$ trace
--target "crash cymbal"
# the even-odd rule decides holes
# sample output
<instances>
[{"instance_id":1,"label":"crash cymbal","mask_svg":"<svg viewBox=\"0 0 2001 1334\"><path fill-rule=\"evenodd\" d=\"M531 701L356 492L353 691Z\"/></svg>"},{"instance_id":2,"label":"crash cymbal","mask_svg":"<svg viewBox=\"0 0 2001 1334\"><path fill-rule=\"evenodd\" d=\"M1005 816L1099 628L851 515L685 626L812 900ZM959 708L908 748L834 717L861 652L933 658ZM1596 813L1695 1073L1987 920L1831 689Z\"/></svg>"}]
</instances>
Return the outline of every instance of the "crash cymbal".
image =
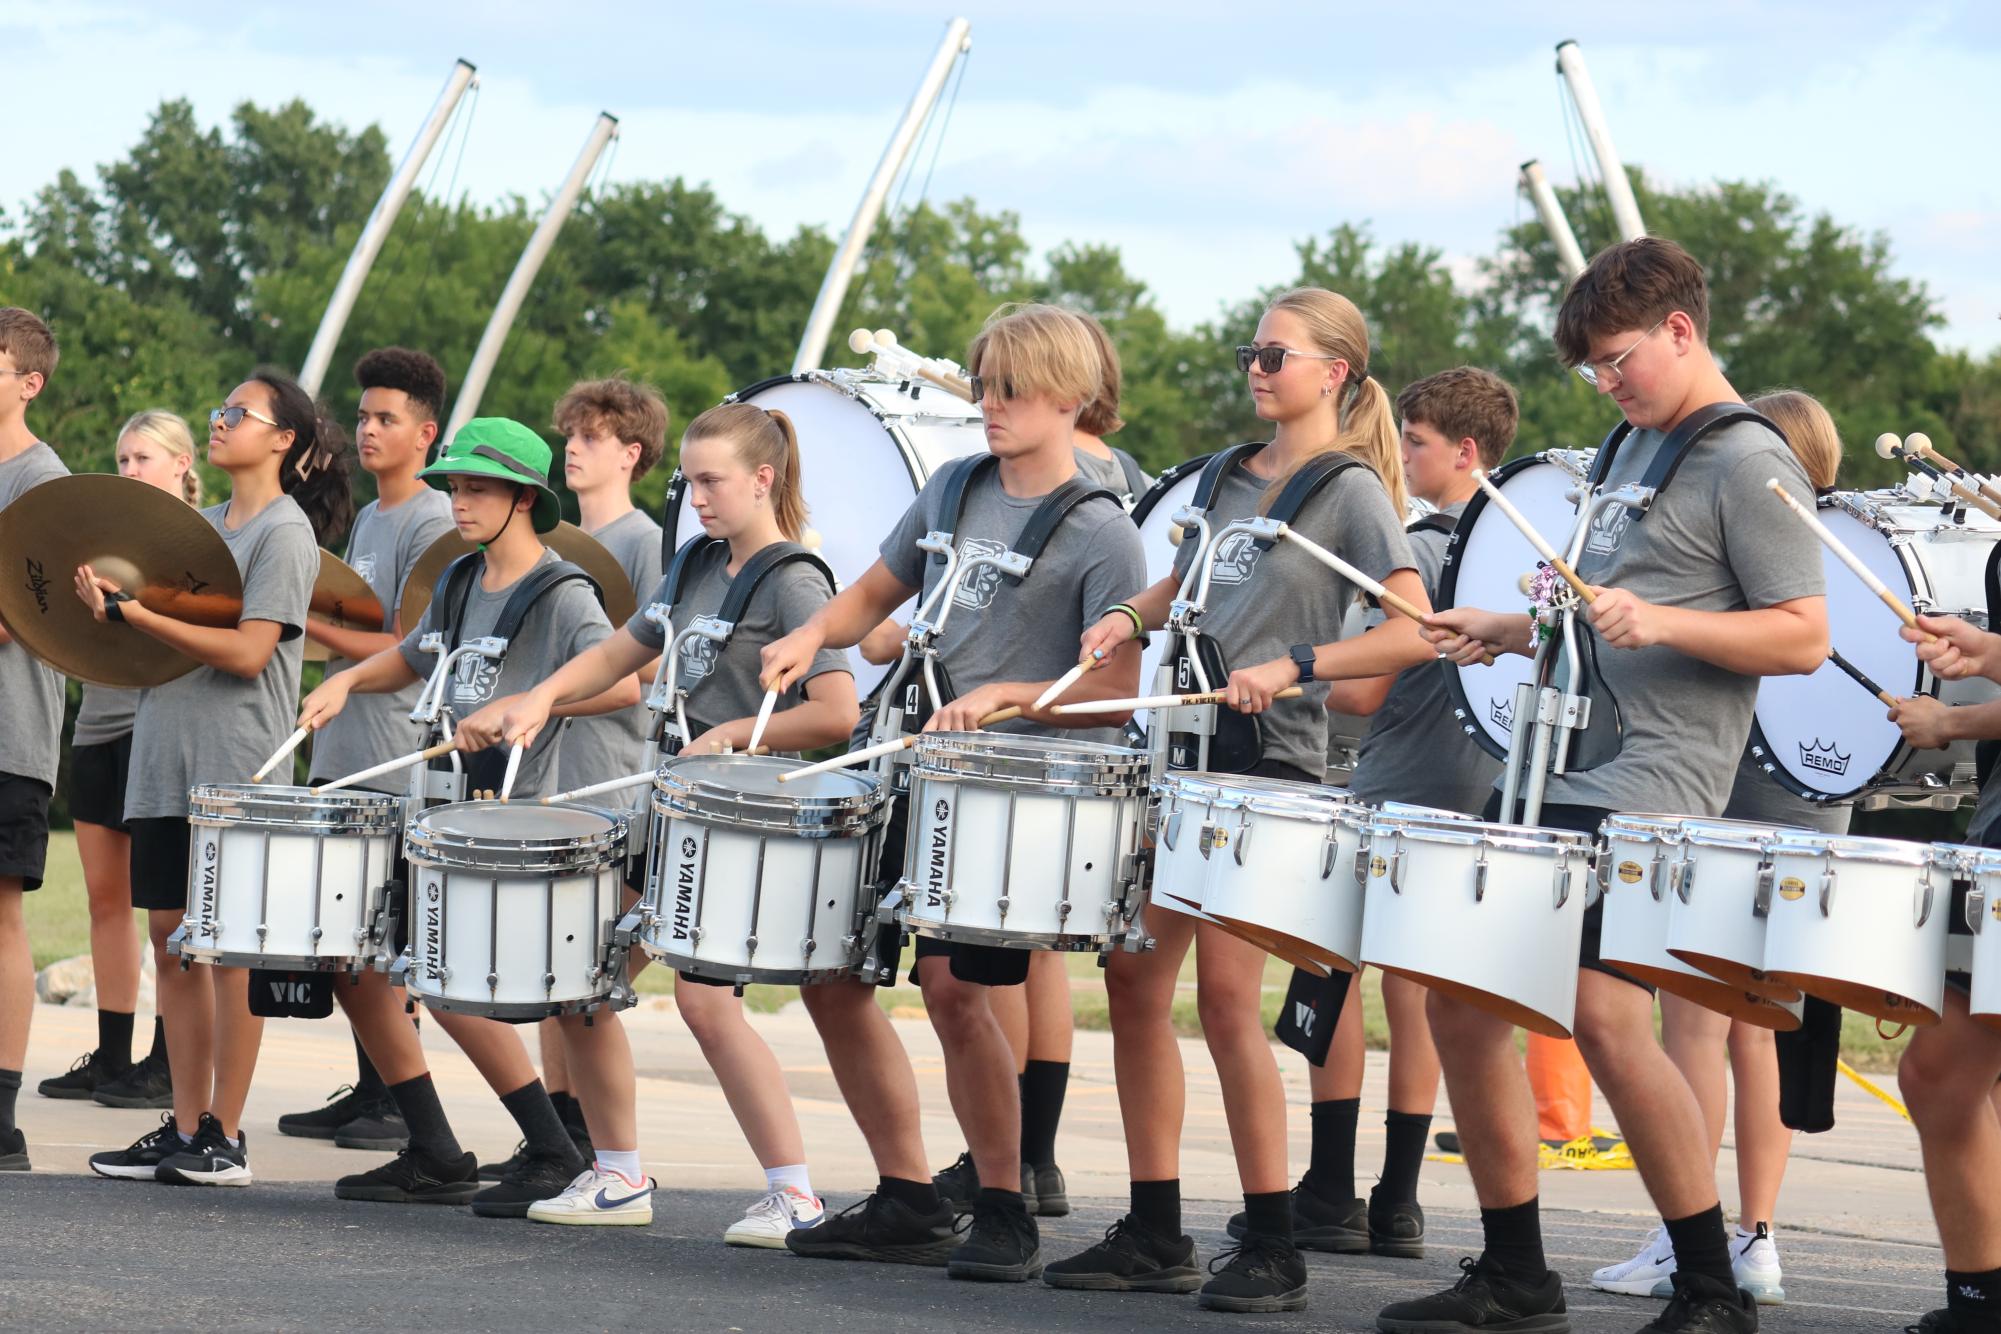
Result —
<instances>
[{"instance_id":1,"label":"crash cymbal","mask_svg":"<svg viewBox=\"0 0 2001 1334\"><path fill-rule=\"evenodd\" d=\"M554 531L541 535L541 541L563 559L581 567L603 590L605 611L614 628L624 625L636 611L637 599L624 569L604 546L572 524L563 521ZM476 549L455 532L443 534L421 554L405 584L399 606L400 623L406 633L416 628L429 604L439 576L453 560Z\"/></svg>"},{"instance_id":2,"label":"crash cymbal","mask_svg":"<svg viewBox=\"0 0 2001 1334\"><path fill-rule=\"evenodd\" d=\"M323 549L320 553L320 568L312 591L309 614L311 620L339 628L378 633L384 630L383 610L379 600L363 577L334 554ZM333 655L327 646L308 637L304 651L305 661L324 661Z\"/></svg>"},{"instance_id":3,"label":"crash cymbal","mask_svg":"<svg viewBox=\"0 0 2001 1334\"><path fill-rule=\"evenodd\" d=\"M0 621L30 653L65 674L97 685L151 687L182 676L198 664L130 626L96 621L74 591L74 571L86 563L153 611L207 626L234 627L242 604L242 585L236 563L223 539L199 513L175 495L136 480L99 473L53 479L22 495L0 515Z\"/></svg>"}]
</instances>

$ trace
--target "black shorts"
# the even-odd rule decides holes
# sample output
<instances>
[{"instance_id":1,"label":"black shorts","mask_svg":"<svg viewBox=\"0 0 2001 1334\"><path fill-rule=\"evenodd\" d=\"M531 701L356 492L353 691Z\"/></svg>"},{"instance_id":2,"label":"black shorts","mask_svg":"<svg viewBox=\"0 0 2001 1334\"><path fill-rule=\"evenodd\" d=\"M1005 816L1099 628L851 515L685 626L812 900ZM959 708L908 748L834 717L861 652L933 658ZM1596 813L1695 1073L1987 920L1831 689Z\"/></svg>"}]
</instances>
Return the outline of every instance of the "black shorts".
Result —
<instances>
[{"instance_id":1,"label":"black shorts","mask_svg":"<svg viewBox=\"0 0 2001 1334\"><path fill-rule=\"evenodd\" d=\"M1602 961L1600 955L1602 933L1603 903L1601 899L1593 902L1585 911L1578 963L1579 968L1601 973L1640 988L1650 995L1655 994L1656 988ZM1609 808L1544 802L1538 827L1596 834L1603 822L1613 813ZM1497 790L1490 798L1482 817L1491 823L1499 818L1500 794Z\"/></svg>"},{"instance_id":2,"label":"black shorts","mask_svg":"<svg viewBox=\"0 0 2001 1334\"><path fill-rule=\"evenodd\" d=\"M124 814L127 783L133 735L129 732L115 740L97 744L72 747L69 792L69 810L73 821L95 825L126 833Z\"/></svg>"},{"instance_id":3,"label":"black shorts","mask_svg":"<svg viewBox=\"0 0 2001 1334\"><path fill-rule=\"evenodd\" d=\"M130 875L133 908L149 910L182 910L186 909L190 855L190 825L186 817L149 817L133 819L126 823L131 838Z\"/></svg>"},{"instance_id":4,"label":"black shorts","mask_svg":"<svg viewBox=\"0 0 2001 1334\"><path fill-rule=\"evenodd\" d=\"M0 878L20 878L25 892L39 889L44 879L48 839L49 806L52 789L39 780L8 773L0 773Z\"/></svg>"}]
</instances>

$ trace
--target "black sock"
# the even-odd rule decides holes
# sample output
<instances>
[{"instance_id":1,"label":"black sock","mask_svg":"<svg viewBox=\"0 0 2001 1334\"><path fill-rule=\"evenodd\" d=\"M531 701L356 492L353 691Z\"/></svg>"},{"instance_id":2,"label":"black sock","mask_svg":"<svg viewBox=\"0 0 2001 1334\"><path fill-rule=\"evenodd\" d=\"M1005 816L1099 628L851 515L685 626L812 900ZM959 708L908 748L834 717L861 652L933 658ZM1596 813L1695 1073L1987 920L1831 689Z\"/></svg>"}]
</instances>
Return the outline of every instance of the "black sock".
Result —
<instances>
[{"instance_id":1,"label":"black sock","mask_svg":"<svg viewBox=\"0 0 2001 1334\"><path fill-rule=\"evenodd\" d=\"M574 1138L576 1132L585 1130L586 1125L580 1104L575 1096L565 1091L559 1091L550 1095L552 1103L556 1108L559 1117L566 1129L571 1131Z\"/></svg>"},{"instance_id":2,"label":"black sock","mask_svg":"<svg viewBox=\"0 0 2001 1334\"><path fill-rule=\"evenodd\" d=\"M159 1064L167 1063L168 1057L163 1022L156 1014L152 1043L147 1059Z\"/></svg>"},{"instance_id":3,"label":"black sock","mask_svg":"<svg viewBox=\"0 0 2001 1334\"><path fill-rule=\"evenodd\" d=\"M1982 1272L1946 1271L1948 1309L1978 1316L1989 1321L2001 1319L2001 1268Z\"/></svg>"},{"instance_id":4,"label":"black sock","mask_svg":"<svg viewBox=\"0 0 2001 1334\"><path fill-rule=\"evenodd\" d=\"M1067 1090L1070 1068L1069 1062L1040 1061L1030 1059L1019 1079L1022 1126L1020 1152L1022 1161L1032 1167L1049 1167L1055 1163L1055 1140Z\"/></svg>"},{"instance_id":5,"label":"black sock","mask_svg":"<svg viewBox=\"0 0 2001 1334\"><path fill-rule=\"evenodd\" d=\"M1385 1116L1386 1142L1382 1170L1376 1194L1387 1203L1415 1203L1417 1198L1418 1177L1423 1159L1432 1118L1427 1114L1405 1113L1391 1110Z\"/></svg>"},{"instance_id":6,"label":"black sock","mask_svg":"<svg viewBox=\"0 0 2001 1334\"><path fill-rule=\"evenodd\" d=\"M1734 1291L1736 1284L1730 1258L1722 1211L1719 1204L1697 1214L1677 1220L1663 1220L1675 1255L1677 1270L1684 1274L1698 1274L1714 1279Z\"/></svg>"},{"instance_id":7,"label":"black sock","mask_svg":"<svg viewBox=\"0 0 2001 1334\"><path fill-rule=\"evenodd\" d=\"M933 1183L928 1180L922 1182L884 1176L879 1179L876 1193L886 1198L900 1202L917 1214L928 1216L936 1213L942 1208L942 1202Z\"/></svg>"},{"instance_id":8,"label":"black sock","mask_svg":"<svg viewBox=\"0 0 2001 1334\"><path fill-rule=\"evenodd\" d=\"M10 1134L16 1130L16 1099L22 1084L22 1071L0 1068L0 1133Z\"/></svg>"},{"instance_id":9,"label":"black sock","mask_svg":"<svg viewBox=\"0 0 2001 1334\"><path fill-rule=\"evenodd\" d=\"M500 1101L520 1128L529 1153L575 1164L580 1172L583 1166L581 1157L557 1113L549 1095L538 1078L502 1097Z\"/></svg>"},{"instance_id":10,"label":"black sock","mask_svg":"<svg viewBox=\"0 0 2001 1334\"><path fill-rule=\"evenodd\" d=\"M1012 1190L982 1187L976 1199L976 1205L1026 1215L1026 1206L1023 1195L1018 1189Z\"/></svg>"},{"instance_id":11,"label":"black sock","mask_svg":"<svg viewBox=\"0 0 2001 1334\"><path fill-rule=\"evenodd\" d=\"M98 1040L97 1051L115 1069L122 1069L132 1064L131 1050L135 1016L131 1012L122 1013L100 1009L97 1013Z\"/></svg>"},{"instance_id":12,"label":"black sock","mask_svg":"<svg viewBox=\"0 0 2001 1334\"><path fill-rule=\"evenodd\" d=\"M1131 1182L1131 1212L1136 1222L1151 1233L1172 1240L1182 1236L1180 1179Z\"/></svg>"},{"instance_id":13,"label":"black sock","mask_svg":"<svg viewBox=\"0 0 2001 1334\"><path fill-rule=\"evenodd\" d=\"M1315 1101L1311 1106L1311 1140L1310 1163L1303 1180L1315 1194L1332 1203L1345 1203L1356 1198L1353 1169L1360 1098Z\"/></svg>"},{"instance_id":14,"label":"black sock","mask_svg":"<svg viewBox=\"0 0 2001 1334\"><path fill-rule=\"evenodd\" d=\"M361 1098L372 1100L387 1095L389 1091L377 1069L361 1044L358 1034L354 1034L354 1041L358 1070L356 1092Z\"/></svg>"},{"instance_id":15,"label":"black sock","mask_svg":"<svg viewBox=\"0 0 2001 1334\"><path fill-rule=\"evenodd\" d=\"M1292 1200L1290 1191L1244 1194L1247 1232L1288 1241L1292 1239Z\"/></svg>"},{"instance_id":16,"label":"black sock","mask_svg":"<svg viewBox=\"0 0 2001 1334\"><path fill-rule=\"evenodd\" d=\"M1500 1209L1482 1208L1480 1212L1484 1238L1484 1256L1499 1266L1507 1277L1526 1284L1540 1283L1548 1274L1539 1219L1539 1199L1533 1197L1522 1204Z\"/></svg>"},{"instance_id":17,"label":"black sock","mask_svg":"<svg viewBox=\"0 0 2001 1334\"><path fill-rule=\"evenodd\" d=\"M429 1072L384 1089L393 1100L407 1125L411 1145L433 1159L449 1163L457 1161L464 1153L450 1126Z\"/></svg>"}]
</instances>

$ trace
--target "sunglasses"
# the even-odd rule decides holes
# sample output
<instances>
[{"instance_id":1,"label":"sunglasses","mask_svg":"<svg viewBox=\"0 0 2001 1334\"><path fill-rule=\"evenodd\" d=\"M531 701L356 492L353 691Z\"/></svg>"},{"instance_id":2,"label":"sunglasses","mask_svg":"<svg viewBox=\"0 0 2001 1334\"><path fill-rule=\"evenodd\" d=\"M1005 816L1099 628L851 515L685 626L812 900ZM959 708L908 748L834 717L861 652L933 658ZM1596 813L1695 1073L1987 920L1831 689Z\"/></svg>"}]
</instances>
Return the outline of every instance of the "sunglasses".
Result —
<instances>
[{"instance_id":1,"label":"sunglasses","mask_svg":"<svg viewBox=\"0 0 2001 1334\"><path fill-rule=\"evenodd\" d=\"M1001 399L1011 402L1016 396L1016 391L1011 378L1003 377L997 381L983 377L977 374L967 376L973 403L983 402L990 388L996 390Z\"/></svg>"},{"instance_id":2,"label":"sunglasses","mask_svg":"<svg viewBox=\"0 0 2001 1334\"><path fill-rule=\"evenodd\" d=\"M247 417L274 427L280 426L275 420L252 409L242 406L230 406L210 410L209 421L212 429L219 427L225 430L233 430Z\"/></svg>"},{"instance_id":3,"label":"sunglasses","mask_svg":"<svg viewBox=\"0 0 2001 1334\"><path fill-rule=\"evenodd\" d=\"M1265 374L1276 374L1281 370L1288 356L1331 361L1339 358L1328 355L1307 353L1279 346L1259 347L1244 345L1235 348L1237 367L1240 372L1248 372L1254 364Z\"/></svg>"}]
</instances>

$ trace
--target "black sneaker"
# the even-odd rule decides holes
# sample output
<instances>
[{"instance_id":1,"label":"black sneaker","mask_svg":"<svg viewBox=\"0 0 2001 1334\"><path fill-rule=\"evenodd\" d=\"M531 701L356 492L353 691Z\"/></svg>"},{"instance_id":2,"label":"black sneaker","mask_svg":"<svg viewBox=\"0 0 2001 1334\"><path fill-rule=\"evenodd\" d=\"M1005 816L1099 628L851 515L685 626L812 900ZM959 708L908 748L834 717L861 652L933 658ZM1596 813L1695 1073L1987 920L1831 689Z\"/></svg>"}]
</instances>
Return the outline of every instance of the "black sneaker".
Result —
<instances>
[{"instance_id":1,"label":"black sneaker","mask_svg":"<svg viewBox=\"0 0 2001 1334\"><path fill-rule=\"evenodd\" d=\"M280 1115L277 1123L279 1132L287 1136L330 1140L335 1138L340 1128L358 1116L370 1100L352 1085L342 1085L330 1094L326 1105L312 1111Z\"/></svg>"},{"instance_id":2,"label":"black sneaker","mask_svg":"<svg viewBox=\"0 0 2001 1334\"><path fill-rule=\"evenodd\" d=\"M25 1172L31 1170L25 1134L18 1128L0 1132L0 1171L14 1171Z\"/></svg>"},{"instance_id":3,"label":"black sneaker","mask_svg":"<svg viewBox=\"0 0 2001 1334\"><path fill-rule=\"evenodd\" d=\"M1656 1320L1643 1328L1640 1334L1754 1334L1758 1327L1758 1312L1754 1299L1732 1282L1726 1283L1706 1276L1679 1272L1669 1275L1674 1290L1664 1311Z\"/></svg>"},{"instance_id":4,"label":"black sneaker","mask_svg":"<svg viewBox=\"0 0 2001 1334\"><path fill-rule=\"evenodd\" d=\"M484 1217L525 1218L529 1206L541 1200L554 1198L565 1190L585 1166L570 1159L537 1154L525 1154L520 1165L500 1181L473 1195L469 1202L474 1213Z\"/></svg>"},{"instance_id":5,"label":"black sneaker","mask_svg":"<svg viewBox=\"0 0 2001 1334\"><path fill-rule=\"evenodd\" d=\"M458 1205L467 1204L480 1189L475 1156L467 1152L455 1160L434 1159L420 1150L406 1147L388 1162L367 1172L339 1178L334 1187L335 1198L371 1202Z\"/></svg>"},{"instance_id":6,"label":"black sneaker","mask_svg":"<svg viewBox=\"0 0 2001 1334\"><path fill-rule=\"evenodd\" d=\"M969 1152L962 1152L952 1165L934 1175L932 1182L940 1197L958 1216L969 1213L981 1188L977 1170Z\"/></svg>"},{"instance_id":7,"label":"black sneaker","mask_svg":"<svg viewBox=\"0 0 2001 1334\"><path fill-rule=\"evenodd\" d=\"M212 1113L203 1112L192 1142L162 1159L156 1170L156 1179L171 1184L246 1187L252 1183L252 1174L247 1165L247 1134L239 1130L239 1143L232 1147Z\"/></svg>"},{"instance_id":8,"label":"black sneaker","mask_svg":"<svg viewBox=\"0 0 2001 1334\"><path fill-rule=\"evenodd\" d=\"M960 1244L952 1208L943 1202L934 1214L919 1214L903 1203L877 1193L810 1228L795 1228L786 1235L785 1247L801 1257L931 1266L945 1266Z\"/></svg>"},{"instance_id":9,"label":"black sneaker","mask_svg":"<svg viewBox=\"0 0 2001 1334\"><path fill-rule=\"evenodd\" d=\"M518 1141L513 1152L507 1159L481 1164L478 1169L478 1178L483 1181L500 1181L521 1168L527 1158L526 1141Z\"/></svg>"},{"instance_id":10,"label":"black sneaker","mask_svg":"<svg viewBox=\"0 0 2001 1334\"><path fill-rule=\"evenodd\" d=\"M1452 1288L1432 1296L1388 1305L1377 1316L1376 1327L1384 1334L1569 1334L1570 1329L1560 1276L1552 1271L1536 1286L1513 1281L1483 1257L1477 1262L1470 1258L1461 1258L1462 1277Z\"/></svg>"},{"instance_id":11,"label":"black sneaker","mask_svg":"<svg viewBox=\"0 0 2001 1334\"><path fill-rule=\"evenodd\" d=\"M1200 1288L1197 1304L1206 1309L1235 1313L1260 1313L1302 1310L1307 1305L1305 1264L1295 1245L1282 1239L1251 1233L1210 1263L1211 1279Z\"/></svg>"},{"instance_id":12,"label":"black sneaker","mask_svg":"<svg viewBox=\"0 0 2001 1334\"><path fill-rule=\"evenodd\" d=\"M947 1275L955 1279L1000 1282L1022 1282L1039 1276L1043 1271L1038 1229L1028 1209L989 1203L975 1203L969 1234L948 1258Z\"/></svg>"},{"instance_id":13,"label":"black sneaker","mask_svg":"<svg viewBox=\"0 0 2001 1334\"><path fill-rule=\"evenodd\" d=\"M179 1136L174 1116L169 1113L162 1118L161 1125L125 1149L101 1152L91 1156L89 1163L91 1170L99 1175L115 1179L157 1181L157 1168L164 1159L173 1154L181 1152L185 1146Z\"/></svg>"},{"instance_id":14,"label":"black sneaker","mask_svg":"<svg viewBox=\"0 0 2001 1334\"><path fill-rule=\"evenodd\" d=\"M1371 1250L1367 1203L1359 1198L1341 1203L1326 1200L1303 1180L1291 1190L1293 1242L1297 1248L1337 1254L1362 1254ZM1229 1219L1226 1229L1232 1239L1241 1241L1248 1233L1247 1215L1241 1211Z\"/></svg>"},{"instance_id":15,"label":"black sneaker","mask_svg":"<svg viewBox=\"0 0 2001 1334\"><path fill-rule=\"evenodd\" d=\"M1170 1239L1150 1232L1129 1215L1107 1228L1102 1241L1081 1254L1045 1266L1042 1279L1050 1286L1074 1290L1152 1292L1182 1294L1197 1290L1204 1282L1195 1261L1195 1245L1188 1236Z\"/></svg>"},{"instance_id":16,"label":"black sneaker","mask_svg":"<svg viewBox=\"0 0 2001 1334\"><path fill-rule=\"evenodd\" d=\"M1071 1213L1067 1195L1067 1184L1060 1167L1052 1163L1031 1168L1024 1164L1024 1199L1033 1215L1041 1217L1062 1217Z\"/></svg>"},{"instance_id":17,"label":"black sneaker","mask_svg":"<svg viewBox=\"0 0 2001 1334\"><path fill-rule=\"evenodd\" d=\"M98 1050L93 1050L76 1060L65 1074L42 1080L36 1089L41 1096L63 1100L89 1100L100 1086L132 1069L131 1062L116 1066Z\"/></svg>"},{"instance_id":18,"label":"black sneaker","mask_svg":"<svg viewBox=\"0 0 2001 1334\"><path fill-rule=\"evenodd\" d=\"M1422 1208L1415 1202L1384 1201L1377 1190L1371 1194L1367 1208L1367 1222L1370 1254L1386 1257L1420 1259L1424 1254L1425 1223Z\"/></svg>"},{"instance_id":19,"label":"black sneaker","mask_svg":"<svg viewBox=\"0 0 2001 1334\"><path fill-rule=\"evenodd\" d=\"M1905 1327L1905 1334L2001 1334L2001 1318L1982 1318L1949 1308L1939 1308L1925 1314L1916 1324Z\"/></svg>"},{"instance_id":20,"label":"black sneaker","mask_svg":"<svg viewBox=\"0 0 2001 1334\"><path fill-rule=\"evenodd\" d=\"M149 1053L147 1057L129 1067L126 1071L98 1086L90 1096L99 1104L117 1108L158 1110L171 1109L173 1102L169 1064L164 1055L157 1057Z\"/></svg>"},{"instance_id":21,"label":"black sneaker","mask_svg":"<svg viewBox=\"0 0 2001 1334\"><path fill-rule=\"evenodd\" d=\"M356 1116L338 1128L332 1137L336 1146L341 1148L377 1151L400 1152L409 1144L407 1124L391 1098L385 1097L368 1101Z\"/></svg>"}]
</instances>

